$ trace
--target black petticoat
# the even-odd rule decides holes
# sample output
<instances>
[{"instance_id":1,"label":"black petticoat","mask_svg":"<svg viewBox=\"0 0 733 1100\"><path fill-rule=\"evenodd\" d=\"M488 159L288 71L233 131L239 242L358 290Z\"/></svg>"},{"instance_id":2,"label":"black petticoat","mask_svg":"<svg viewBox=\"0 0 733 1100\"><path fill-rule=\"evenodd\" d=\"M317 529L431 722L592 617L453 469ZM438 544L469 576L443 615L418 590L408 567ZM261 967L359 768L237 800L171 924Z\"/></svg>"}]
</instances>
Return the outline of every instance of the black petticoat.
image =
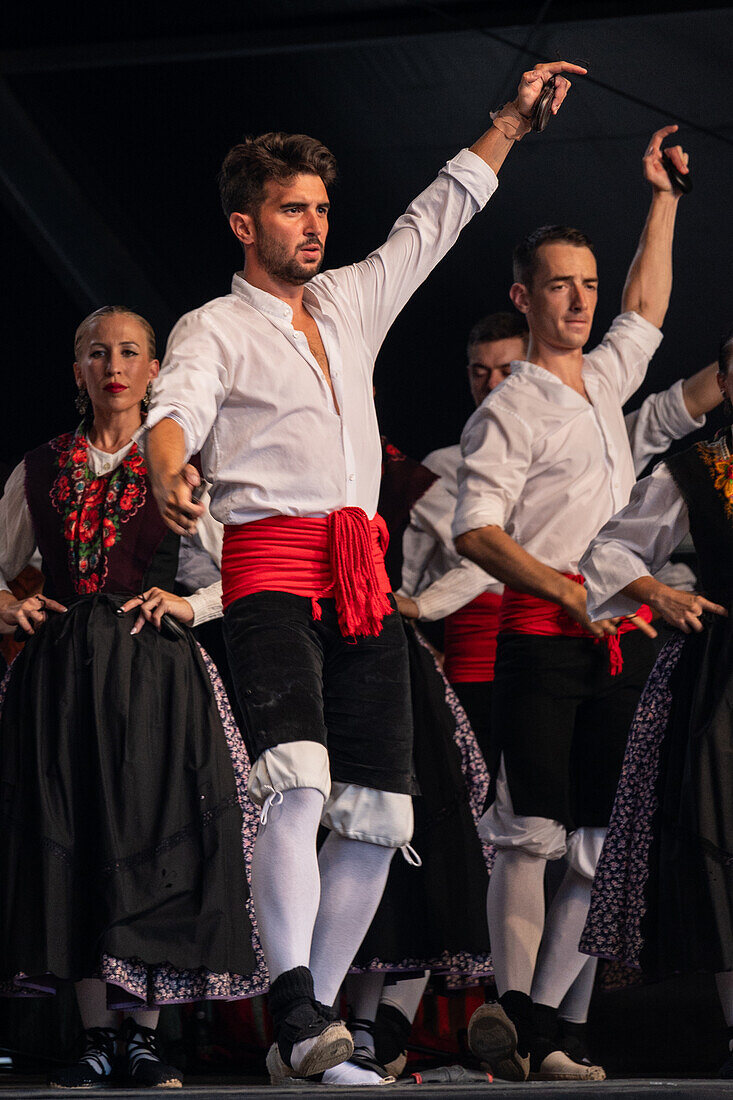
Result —
<instances>
[{"instance_id":1,"label":"black petticoat","mask_svg":"<svg viewBox=\"0 0 733 1100\"><path fill-rule=\"evenodd\" d=\"M491 971L485 903L489 875L488 854L478 836L476 824L488 786L488 776L475 739L457 698L436 666L433 657L412 628L407 630L414 725L414 766L421 794L414 799L415 826L412 844L422 860L422 867L410 866L398 852L392 862L388 882L380 906L355 959L354 969L407 971L428 968L435 972L487 976Z\"/></svg>"},{"instance_id":2,"label":"black petticoat","mask_svg":"<svg viewBox=\"0 0 733 1100\"><path fill-rule=\"evenodd\" d=\"M190 633L175 642L148 625L131 637L134 615L115 615L123 599L99 595L78 600L66 614L53 615L28 643L10 671L0 727L0 981L21 973L73 980L96 975L103 955L184 969L250 974L256 967L251 924L245 908L248 892L242 848L242 821L230 755L206 667Z\"/></svg>"}]
</instances>

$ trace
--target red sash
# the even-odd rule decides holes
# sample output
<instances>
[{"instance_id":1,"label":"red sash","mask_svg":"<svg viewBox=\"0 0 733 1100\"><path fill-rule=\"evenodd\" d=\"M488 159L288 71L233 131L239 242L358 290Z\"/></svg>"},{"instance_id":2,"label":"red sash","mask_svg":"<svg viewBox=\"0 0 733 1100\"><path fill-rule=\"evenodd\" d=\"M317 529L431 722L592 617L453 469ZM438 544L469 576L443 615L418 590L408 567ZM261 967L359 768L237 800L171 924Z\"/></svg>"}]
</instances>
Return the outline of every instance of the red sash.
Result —
<instances>
[{"instance_id":1,"label":"red sash","mask_svg":"<svg viewBox=\"0 0 733 1100\"><path fill-rule=\"evenodd\" d=\"M445 675L451 683L474 682L487 682L493 680L500 607L502 596L486 591L458 611L445 618Z\"/></svg>"},{"instance_id":2,"label":"red sash","mask_svg":"<svg viewBox=\"0 0 733 1100\"><path fill-rule=\"evenodd\" d=\"M272 517L244 524L225 526L222 556L223 605L225 609L236 599L260 591L279 591L312 598L314 620L321 619L320 597L335 598L339 625L344 636L379 635L383 618L392 611L386 595L391 589L384 563L384 555L389 537L385 523L378 513L371 522L362 509L348 507L322 518Z\"/></svg>"},{"instance_id":3,"label":"red sash","mask_svg":"<svg viewBox=\"0 0 733 1100\"><path fill-rule=\"evenodd\" d=\"M569 616L558 604L505 587L500 610L499 630L503 632L529 634L543 636L561 635L571 637L594 637L588 631ZM622 671L623 661L619 641L621 635L639 628L625 617L617 626L617 636L607 635L603 638L596 638L595 642L604 642L608 648L611 675L617 675ZM645 622L651 622L651 609L644 604L634 613ZM578 584L585 583L582 575L562 574Z\"/></svg>"}]
</instances>

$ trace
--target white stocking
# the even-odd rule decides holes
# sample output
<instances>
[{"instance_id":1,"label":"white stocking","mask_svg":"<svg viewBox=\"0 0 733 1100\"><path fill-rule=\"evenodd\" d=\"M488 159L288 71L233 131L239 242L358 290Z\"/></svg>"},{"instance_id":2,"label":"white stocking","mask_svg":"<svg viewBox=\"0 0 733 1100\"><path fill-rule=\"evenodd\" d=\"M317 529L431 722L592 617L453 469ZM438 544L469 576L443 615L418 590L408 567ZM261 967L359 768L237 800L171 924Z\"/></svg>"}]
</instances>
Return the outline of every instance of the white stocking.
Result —
<instances>
[{"instance_id":1,"label":"white stocking","mask_svg":"<svg viewBox=\"0 0 733 1100\"><path fill-rule=\"evenodd\" d=\"M423 975L418 977L398 979L395 983L386 984L380 1001L397 1009L411 1023L413 1022L430 977L430 971L425 971Z\"/></svg>"},{"instance_id":2,"label":"white stocking","mask_svg":"<svg viewBox=\"0 0 733 1100\"><path fill-rule=\"evenodd\" d=\"M534 1002L557 1008L588 960L588 956L579 952L578 946L589 908L592 881L569 866L552 903L546 922L531 993Z\"/></svg>"},{"instance_id":3,"label":"white stocking","mask_svg":"<svg viewBox=\"0 0 733 1100\"><path fill-rule=\"evenodd\" d=\"M598 959L593 957L587 957L586 962L560 1004L558 1014L562 1019L572 1023L583 1024L587 1022L589 1008L595 981Z\"/></svg>"},{"instance_id":4,"label":"white stocking","mask_svg":"<svg viewBox=\"0 0 733 1100\"><path fill-rule=\"evenodd\" d=\"M281 801L274 800L268 808L266 823L260 825L255 845L252 867L252 892L259 931L271 982L284 972L299 966L308 966L314 925L320 898L320 880L316 849L316 838L324 803L322 792L312 788L283 791Z\"/></svg>"},{"instance_id":5,"label":"white stocking","mask_svg":"<svg viewBox=\"0 0 733 1100\"><path fill-rule=\"evenodd\" d=\"M384 890L394 849L344 837L332 831L322 846L318 859L321 881L321 897L313 931L310 961L316 999L327 1005L333 1004L346 974L376 912Z\"/></svg>"},{"instance_id":6,"label":"white stocking","mask_svg":"<svg viewBox=\"0 0 733 1100\"><path fill-rule=\"evenodd\" d=\"M529 995L544 925L544 879L546 860L517 849L498 849L487 893L487 914L496 985L500 996L511 988Z\"/></svg>"}]
</instances>

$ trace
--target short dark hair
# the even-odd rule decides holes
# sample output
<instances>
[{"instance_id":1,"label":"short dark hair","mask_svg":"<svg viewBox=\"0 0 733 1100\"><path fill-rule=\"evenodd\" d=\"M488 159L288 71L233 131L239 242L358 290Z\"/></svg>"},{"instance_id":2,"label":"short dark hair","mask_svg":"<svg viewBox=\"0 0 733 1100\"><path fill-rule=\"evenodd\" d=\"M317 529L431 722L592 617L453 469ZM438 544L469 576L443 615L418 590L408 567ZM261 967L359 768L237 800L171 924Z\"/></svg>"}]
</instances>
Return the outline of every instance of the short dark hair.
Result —
<instances>
[{"instance_id":1,"label":"short dark hair","mask_svg":"<svg viewBox=\"0 0 733 1100\"><path fill-rule=\"evenodd\" d=\"M718 369L721 374L727 375L733 362L733 327L721 339L719 347L718 362Z\"/></svg>"},{"instance_id":2,"label":"short dark hair","mask_svg":"<svg viewBox=\"0 0 733 1100\"><path fill-rule=\"evenodd\" d=\"M270 179L283 183L300 174L312 174L320 176L327 189L337 178L337 164L333 155L322 143L306 135L271 132L255 137L249 137L229 150L222 165L218 179L222 208L227 219L234 211L256 214L263 200L265 185Z\"/></svg>"},{"instance_id":3,"label":"short dark hair","mask_svg":"<svg viewBox=\"0 0 733 1100\"><path fill-rule=\"evenodd\" d=\"M470 357L471 349L477 344L518 337L527 340L529 332L525 316L519 313L498 312L487 315L476 323L470 331L467 343L467 353Z\"/></svg>"},{"instance_id":4,"label":"short dark hair","mask_svg":"<svg viewBox=\"0 0 733 1100\"><path fill-rule=\"evenodd\" d=\"M537 253L540 247L546 244L556 242L564 242L575 246L588 248L594 254L594 247L592 241L580 231L572 227L559 225L540 226L529 234L515 247L513 255L513 269L514 281L530 288L537 266Z\"/></svg>"}]
</instances>

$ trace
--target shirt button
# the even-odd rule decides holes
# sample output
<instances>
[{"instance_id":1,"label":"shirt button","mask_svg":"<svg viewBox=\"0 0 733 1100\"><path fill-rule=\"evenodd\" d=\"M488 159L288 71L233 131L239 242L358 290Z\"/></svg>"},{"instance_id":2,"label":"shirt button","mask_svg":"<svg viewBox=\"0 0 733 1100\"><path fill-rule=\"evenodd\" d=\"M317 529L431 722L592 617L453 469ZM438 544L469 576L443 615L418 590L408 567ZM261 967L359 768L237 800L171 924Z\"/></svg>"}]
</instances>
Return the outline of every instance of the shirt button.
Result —
<instances>
[{"instance_id":1,"label":"shirt button","mask_svg":"<svg viewBox=\"0 0 733 1100\"><path fill-rule=\"evenodd\" d=\"M336 378L340 377L340 372L338 369L331 371L332 377Z\"/></svg>"},{"instance_id":2,"label":"shirt button","mask_svg":"<svg viewBox=\"0 0 733 1100\"><path fill-rule=\"evenodd\" d=\"M105 471L108 471L110 467L110 465L109 463L105 463L102 468L104 472Z\"/></svg>"},{"instance_id":3,"label":"shirt button","mask_svg":"<svg viewBox=\"0 0 733 1100\"><path fill-rule=\"evenodd\" d=\"M348 475L348 479L351 483L352 482L355 480L355 474L352 473Z\"/></svg>"}]
</instances>

